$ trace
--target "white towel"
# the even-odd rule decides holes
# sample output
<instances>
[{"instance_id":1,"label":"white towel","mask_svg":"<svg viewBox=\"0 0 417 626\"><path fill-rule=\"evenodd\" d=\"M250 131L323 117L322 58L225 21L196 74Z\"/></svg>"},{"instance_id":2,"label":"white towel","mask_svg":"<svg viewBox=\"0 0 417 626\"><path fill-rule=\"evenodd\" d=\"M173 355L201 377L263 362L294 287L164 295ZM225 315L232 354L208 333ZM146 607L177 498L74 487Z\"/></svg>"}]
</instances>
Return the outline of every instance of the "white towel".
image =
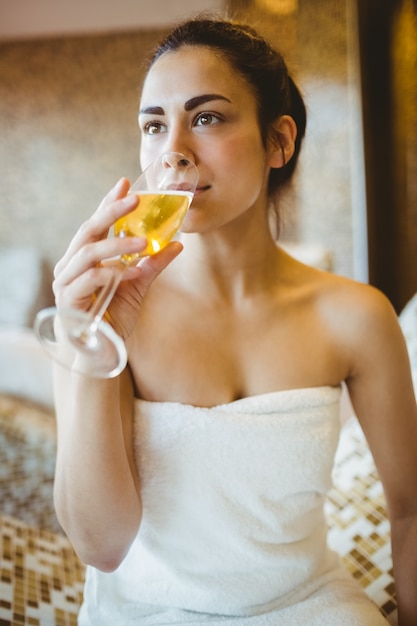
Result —
<instances>
[{"instance_id":1,"label":"white towel","mask_svg":"<svg viewBox=\"0 0 417 626\"><path fill-rule=\"evenodd\" d=\"M199 623L262 626L276 624L304 626L347 625L379 626L386 623L378 611L341 569L336 556L326 546L327 531L323 510L324 498L330 486L331 471L340 429L339 414L340 388L323 387L270 393L211 408L201 408L175 403L136 402L135 445L138 471L141 479L144 513L140 531L126 558L114 573L104 574L88 567L84 604L79 624L148 625Z\"/></svg>"}]
</instances>

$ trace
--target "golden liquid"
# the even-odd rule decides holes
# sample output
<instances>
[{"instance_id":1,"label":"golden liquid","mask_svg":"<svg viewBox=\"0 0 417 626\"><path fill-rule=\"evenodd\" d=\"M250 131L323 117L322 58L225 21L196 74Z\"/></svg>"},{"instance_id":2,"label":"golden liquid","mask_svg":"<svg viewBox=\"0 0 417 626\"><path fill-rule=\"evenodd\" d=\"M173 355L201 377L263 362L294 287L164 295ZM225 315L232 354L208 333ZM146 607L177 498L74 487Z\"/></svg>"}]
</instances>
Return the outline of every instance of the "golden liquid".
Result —
<instances>
[{"instance_id":1,"label":"golden liquid","mask_svg":"<svg viewBox=\"0 0 417 626\"><path fill-rule=\"evenodd\" d=\"M148 238L148 246L139 254L125 255L124 259L129 262L140 256L152 255L165 247L172 239L179 229L191 203L192 194L184 191L175 190L164 193L144 192L135 192L139 199L139 203L136 209L116 221L114 225L114 232L116 236L142 236Z\"/></svg>"}]
</instances>

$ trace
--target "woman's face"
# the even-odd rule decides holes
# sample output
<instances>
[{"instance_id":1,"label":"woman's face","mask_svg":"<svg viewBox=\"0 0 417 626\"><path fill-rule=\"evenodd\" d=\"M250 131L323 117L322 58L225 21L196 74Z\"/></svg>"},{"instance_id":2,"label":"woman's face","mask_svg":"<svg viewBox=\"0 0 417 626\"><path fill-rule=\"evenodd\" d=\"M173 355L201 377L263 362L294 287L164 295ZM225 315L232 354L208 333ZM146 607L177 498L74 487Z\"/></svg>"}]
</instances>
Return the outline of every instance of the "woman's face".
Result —
<instances>
[{"instance_id":1,"label":"woman's face","mask_svg":"<svg viewBox=\"0 0 417 626\"><path fill-rule=\"evenodd\" d=\"M256 205L266 209L267 197L266 191L269 168L268 154L263 144L258 121L255 97L245 81L229 64L207 47L186 47L164 54L152 66L144 83L140 105L139 122L142 137L140 154L142 167L146 167L157 155L169 151L179 151L191 158L199 168L199 184L191 208L182 228L184 232L200 232L224 225Z\"/></svg>"}]
</instances>

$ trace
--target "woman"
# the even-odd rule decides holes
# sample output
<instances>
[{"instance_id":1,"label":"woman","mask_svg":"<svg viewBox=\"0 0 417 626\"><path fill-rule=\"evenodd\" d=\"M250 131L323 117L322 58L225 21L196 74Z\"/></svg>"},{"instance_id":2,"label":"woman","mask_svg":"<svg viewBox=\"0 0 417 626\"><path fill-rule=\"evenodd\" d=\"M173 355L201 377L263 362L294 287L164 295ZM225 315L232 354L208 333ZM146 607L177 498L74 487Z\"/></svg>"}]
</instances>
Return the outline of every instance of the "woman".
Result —
<instances>
[{"instance_id":1,"label":"woman","mask_svg":"<svg viewBox=\"0 0 417 626\"><path fill-rule=\"evenodd\" d=\"M385 620L340 566L327 547L323 506L339 432L338 414L341 384L345 382L383 480L392 524L392 541L401 626L417 624L417 603L414 584L417 574L417 414L406 348L394 312L384 296L374 288L302 265L279 248L271 231L268 208L281 194L295 167L305 128L305 107L280 55L251 29L221 20L196 19L180 25L163 41L150 62L140 101L141 161L145 165L162 152L173 150L185 153L199 167L199 186L178 240L128 273L107 313L128 346L129 365L118 378L103 382L55 369L59 443L55 487L56 508L60 520L82 560L89 564L80 625L200 623L238 625L383 625ZM78 232L56 269L54 288L58 307L88 308L96 290L105 284L112 269L99 264L102 259L143 250L147 242L138 238L106 239L112 222L135 207L135 199L126 196L129 182L122 178Z\"/></svg>"}]
</instances>

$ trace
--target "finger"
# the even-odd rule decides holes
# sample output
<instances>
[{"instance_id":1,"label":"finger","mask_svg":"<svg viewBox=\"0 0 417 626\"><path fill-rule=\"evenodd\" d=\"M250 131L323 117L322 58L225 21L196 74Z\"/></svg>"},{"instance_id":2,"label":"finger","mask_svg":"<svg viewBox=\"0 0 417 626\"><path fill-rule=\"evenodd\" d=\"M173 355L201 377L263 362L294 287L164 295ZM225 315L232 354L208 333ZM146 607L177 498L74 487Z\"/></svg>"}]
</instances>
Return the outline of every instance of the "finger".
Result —
<instances>
[{"instance_id":1,"label":"finger","mask_svg":"<svg viewBox=\"0 0 417 626\"><path fill-rule=\"evenodd\" d=\"M53 286L55 295L57 309L67 309L67 308L88 310L92 302L92 295L98 291L112 280L115 272L119 272L123 270L108 266L96 266L78 276L69 284L63 289L57 288L54 282Z\"/></svg>"},{"instance_id":2,"label":"finger","mask_svg":"<svg viewBox=\"0 0 417 626\"><path fill-rule=\"evenodd\" d=\"M138 199L136 195L126 196L129 186L129 182L126 178L122 178L108 194L104 198L95 212L82 224L73 238L66 252L62 258L57 264L54 271L55 277L59 274L72 256L79 251L82 246L89 242L99 240L107 237L110 228L118 218L133 210L138 205Z\"/></svg>"},{"instance_id":3,"label":"finger","mask_svg":"<svg viewBox=\"0 0 417 626\"><path fill-rule=\"evenodd\" d=\"M96 210L88 221L92 229L96 226L99 232L105 223L107 229L120 217L134 208L135 208L138 202L138 198L136 194L127 195L130 187L129 181L125 178L121 178L115 186L103 199Z\"/></svg>"},{"instance_id":4,"label":"finger","mask_svg":"<svg viewBox=\"0 0 417 626\"><path fill-rule=\"evenodd\" d=\"M98 266L103 260L118 257L125 255L140 254L147 246L148 242L146 238L142 237L136 237L114 238L110 238L87 244L80 249L68 262L56 276L54 283L55 289L61 289L74 281L77 277Z\"/></svg>"},{"instance_id":5,"label":"finger","mask_svg":"<svg viewBox=\"0 0 417 626\"><path fill-rule=\"evenodd\" d=\"M133 280L140 277L138 288L141 294L144 295L151 284L160 273L179 255L183 248L183 246L178 240L170 243L161 251L153 255L145 257L142 259L137 267L129 268L125 274L123 279Z\"/></svg>"},{"instance_id":6,"label":"finger","mask_svg":"<svg viewBox=\"0 0 417 626\"><path fill-rule=\"evenodd\" d=\"M118 218L135 209L138 203L137 198L133 196L129 196L113 203L105 207L106 211L102 210L100 216L96 213L81 225L60 262L55 266L55 275L59 274L68 262L82 247L91 242L95 242L107 238L109 230L114 223Z\"/></svg>"}]
</instances>

